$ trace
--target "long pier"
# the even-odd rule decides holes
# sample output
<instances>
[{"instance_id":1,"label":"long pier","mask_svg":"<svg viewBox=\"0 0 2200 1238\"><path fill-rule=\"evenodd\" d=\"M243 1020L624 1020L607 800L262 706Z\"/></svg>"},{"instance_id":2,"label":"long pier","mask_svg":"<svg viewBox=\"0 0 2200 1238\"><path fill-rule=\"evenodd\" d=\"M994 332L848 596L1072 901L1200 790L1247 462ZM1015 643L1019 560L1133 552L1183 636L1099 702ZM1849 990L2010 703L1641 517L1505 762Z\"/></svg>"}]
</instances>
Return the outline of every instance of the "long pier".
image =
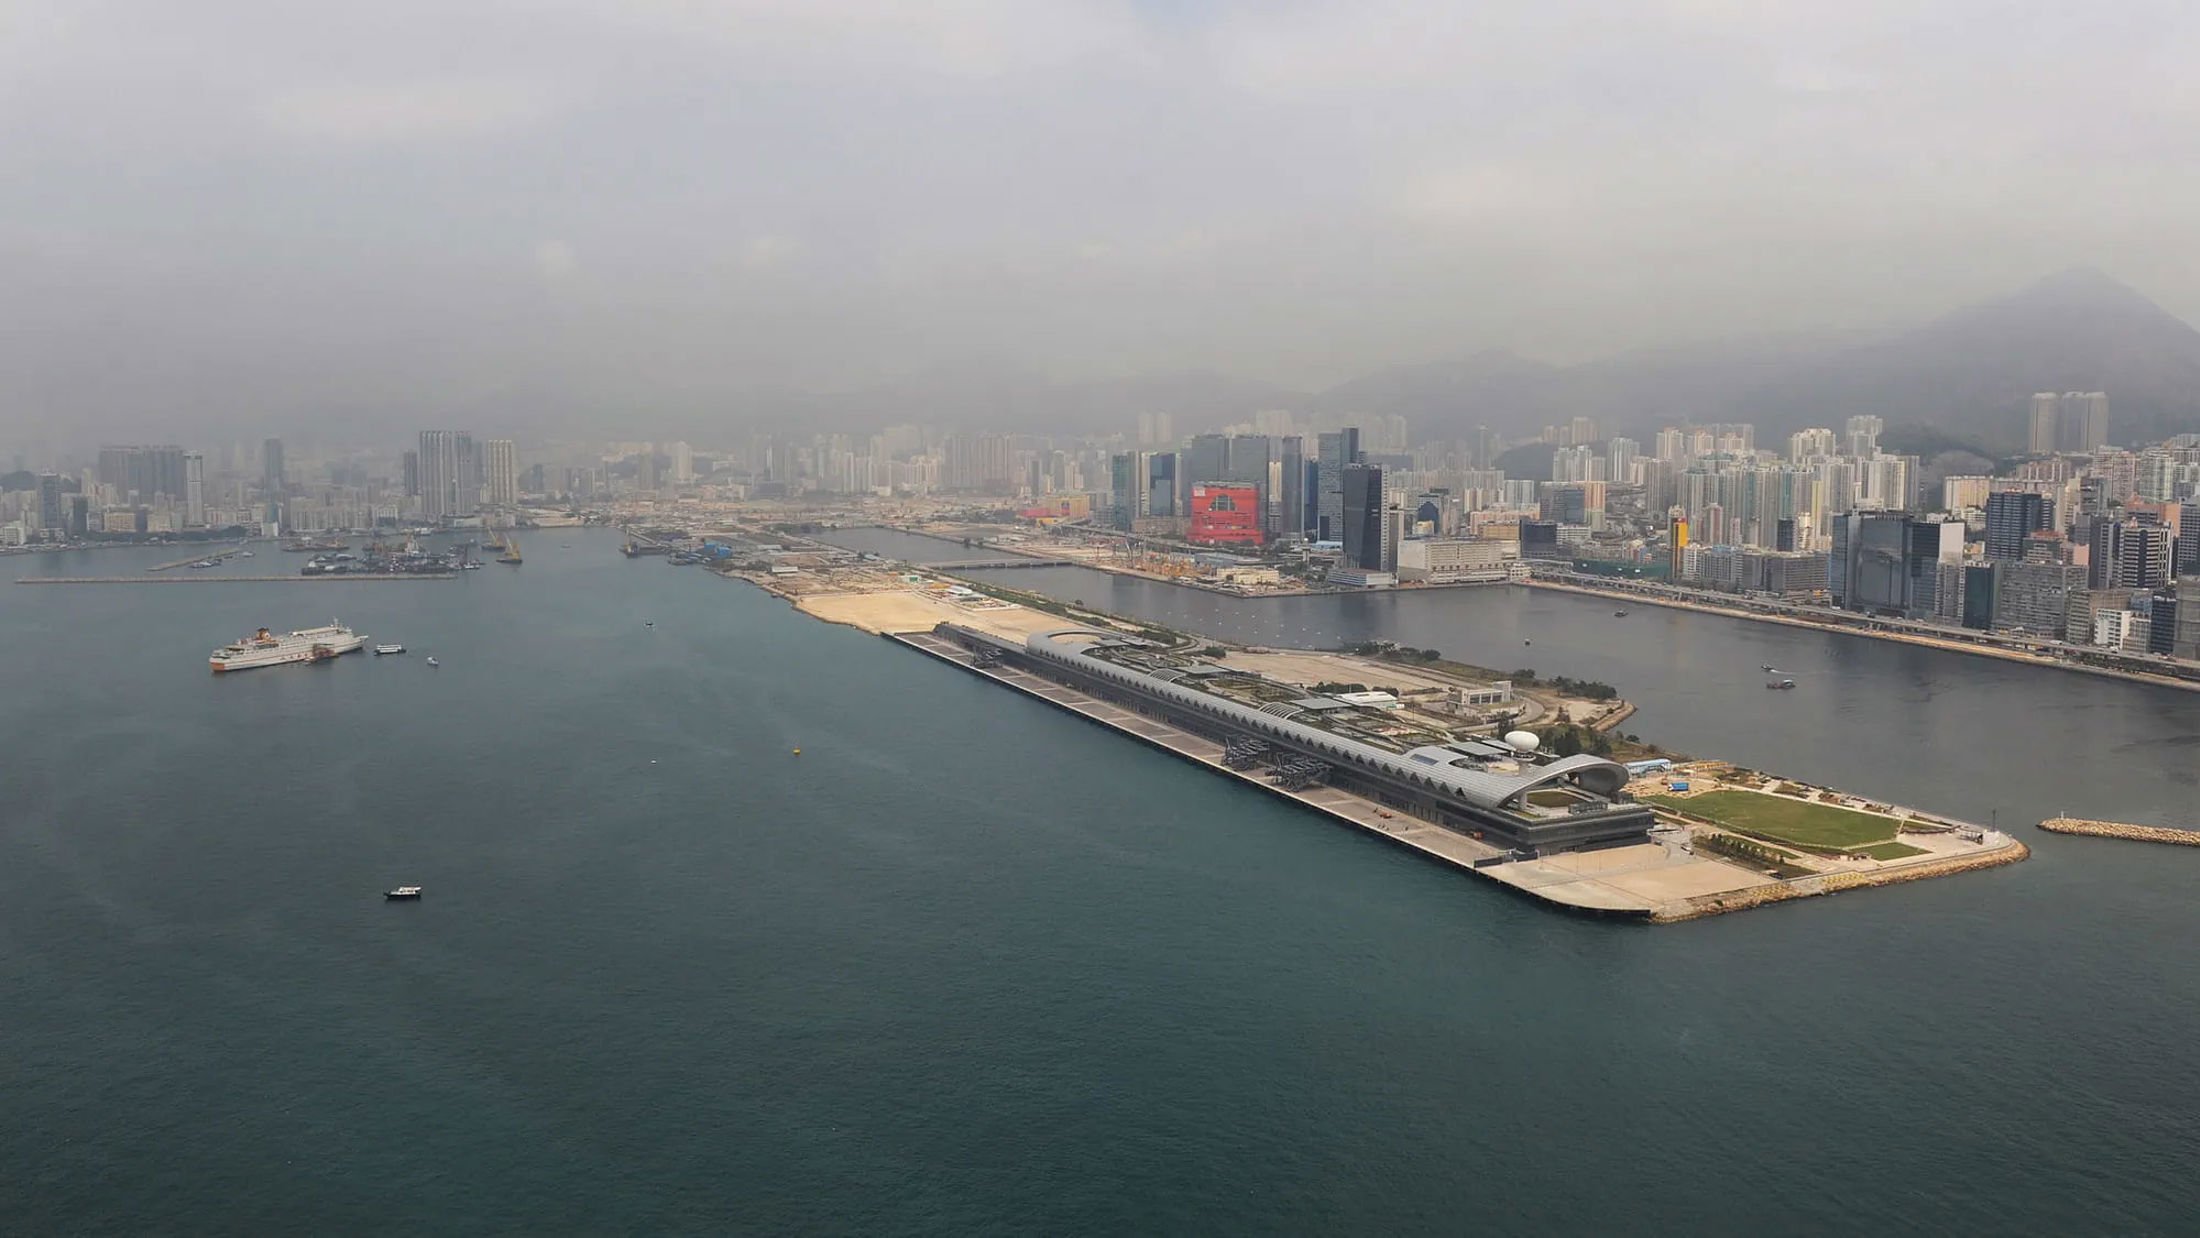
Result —
<instances>
[{"instance_id":1,"label":"long pier","mask_svg":"<svg viewBox=\"0 0 2200 1238\"><path fill-rule=\"evenodd\" d=\"M927 563L916 565L929 570L945 572L980 570L1081 566L1079 561L1066 558L1046 558L1019 555L1007 558L936 563Z\"/></svg>"},{"instance_id":2,"label":"long pier","mask_svg":"<svg viewBox=\"0 0 2200 1238\"><path fill-rule=\"evenodd\" d=\"M124 584L145 585L222 583L227 584L305 583L438 580L452 580L457 578L456 572L434 573L381 573L273 576L217 576L211 575L103 577L22 577L15 580L16 584L42 585Z\"/></svg>"},{"instance_id":3,"label":"long pier","mask_svg":"<svg viewBox=\"0 0 2200 1238\"><path fill-rule=\"evenodd\" d=\"M161 572L204 561L222 562L238 554L242 548L233 546L210 554L196 555L159 564L147 568L147 572Z\"/></svg>"}]
</instances>

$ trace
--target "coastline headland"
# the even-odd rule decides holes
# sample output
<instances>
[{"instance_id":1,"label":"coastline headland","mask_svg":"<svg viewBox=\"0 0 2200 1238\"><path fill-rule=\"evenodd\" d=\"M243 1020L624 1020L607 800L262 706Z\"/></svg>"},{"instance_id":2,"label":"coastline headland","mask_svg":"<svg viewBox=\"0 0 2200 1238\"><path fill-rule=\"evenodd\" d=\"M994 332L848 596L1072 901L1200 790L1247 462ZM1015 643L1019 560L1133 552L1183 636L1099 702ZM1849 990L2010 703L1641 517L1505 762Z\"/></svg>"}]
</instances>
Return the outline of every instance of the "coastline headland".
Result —
<instances>
[{"instance_id":1,"label":"coastline headland","mask_svg":"<svg viewBox=\"0 0 2200 1238\"><path fill-rule=\"evenodd\" d=\"M1665 924L1875 885L1894 884L2020 862L2030 850L2008 834L1708 762L1646 759L1624 767L1604 757L1513 755L1490 732L1452 731L1439 706L1352 706L1293 679L1346 654L1240 649L1050 602L1047 610L997 598L921 569L864 564L824 573L724 572L775 594L813 617L857 627L1459 869L1561 910ZM1063 654L1063 640L1096 643L1094 664ZM1667 804L1668 792L1714 794ZM1363 659L1369 678L1382 668L1376 659Z\"/></svg>"}]
</instances>

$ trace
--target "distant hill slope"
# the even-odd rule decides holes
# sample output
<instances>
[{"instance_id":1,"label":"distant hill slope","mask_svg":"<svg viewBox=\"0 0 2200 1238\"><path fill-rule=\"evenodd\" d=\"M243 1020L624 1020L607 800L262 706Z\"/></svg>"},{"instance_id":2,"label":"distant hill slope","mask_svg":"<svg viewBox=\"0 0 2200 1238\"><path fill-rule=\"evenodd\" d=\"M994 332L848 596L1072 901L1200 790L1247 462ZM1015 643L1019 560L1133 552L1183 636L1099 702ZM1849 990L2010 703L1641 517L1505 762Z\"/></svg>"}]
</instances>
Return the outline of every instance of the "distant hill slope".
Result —
<instances>
[{"instance_id":1,"label":"distant hill slope","mask_svg":"<svg viewBox=\"0 0 2200 1238\"><path fill-rule=\"evenodd\" d=\"M1829 356L1755 387L1733 407L1763 409L1762 419L1781 425L1832 424L1852 413L1876 412L1893 424L1920 424L2005 449L2022 449L2028 429L2028 395L2041 390L2102 390L2111 396L2111 442L2137 443L2200 427L2200 333L2140 294L2097 271L2079 269L2049 277L2005 298L1962 309L1922 327Z\"/></svg>"},{"instance_id":2,"label":"distant hill slope","mask_svg":"<svg viewBox=\"0 0 2200 1238\"><path fill-rule=\"evenodd\" d=\"M1912 330L1773 336L1631 352L1572 366L1551 366L1505 353L1379 371L1337 386L1315 398L1313 409L1325 415L1403 414L1418 435L1463 436L1480 424L1517 435L1578 416L1596 417L1605 432L1642 434L1662 424L1695 421L1753 421L1767 438L1810 425L1838 426L1850 414L1876 413L1893 426L1920 426L2003 450L2021 450L2026 436L2029 394L2038 390L2105 390L2112 396L2111 441L2138 443L2200 428L2200 333L2140 294L2098 271L2079 269L2048 277L2010 296L1962 309Z\"/></svg>"}]
</instances>

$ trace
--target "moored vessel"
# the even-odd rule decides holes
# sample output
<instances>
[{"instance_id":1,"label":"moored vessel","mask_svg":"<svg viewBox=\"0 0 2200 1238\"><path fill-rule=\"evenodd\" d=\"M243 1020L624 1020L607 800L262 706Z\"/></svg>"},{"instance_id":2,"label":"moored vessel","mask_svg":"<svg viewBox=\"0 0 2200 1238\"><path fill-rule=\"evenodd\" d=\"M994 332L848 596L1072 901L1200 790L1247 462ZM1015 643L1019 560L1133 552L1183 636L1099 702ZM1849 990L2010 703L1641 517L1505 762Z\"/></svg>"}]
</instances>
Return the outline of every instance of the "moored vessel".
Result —
<instances>
[{"instance_id":1,"label":"moored vessel","mask_svg":"<svg viewBox=\"0 0 2200 1238\"><path fill-rule=\"evenodd\" d=\"M330 660L342 654L357 651L364 646L367 638L332 620L331 625L278 634L263 626L251 635L214 650L209 657L210 669L218 673L269 666Z\"/></svg>"},{"instance_id":2,"label":"moored vessel","mask_svg":"<svg viewBox=\"0 0 2200 1238\"><path fill-rule=\"evenodd\" d=\"M376 656L401 654L405 653L405 647L400 643L384 643L375 646L373 651Z\"/></svg>"}]
</instances>

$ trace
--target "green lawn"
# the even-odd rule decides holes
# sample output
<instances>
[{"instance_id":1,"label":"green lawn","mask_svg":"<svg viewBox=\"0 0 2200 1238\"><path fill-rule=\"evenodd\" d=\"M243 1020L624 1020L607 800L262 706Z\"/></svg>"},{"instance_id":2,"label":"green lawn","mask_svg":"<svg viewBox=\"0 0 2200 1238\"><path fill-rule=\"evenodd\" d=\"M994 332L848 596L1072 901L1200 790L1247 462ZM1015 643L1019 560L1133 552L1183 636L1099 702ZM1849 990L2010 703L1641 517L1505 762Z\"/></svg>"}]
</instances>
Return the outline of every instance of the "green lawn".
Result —
<instances>
[{"instance_id":1,"label":"green lawn","mask_svg":"<svg viewBox=\"0 0 2200 1238\"><path fill-rule=\"evenodd\" d=\"M1895 841L1897 822L1891 818L1739 790L1716 790L1688 796L1643 796L1662 806L1702 817L1737 832L1811 849L1866 851L1884 860L1918 852ZM1881 855L1867 843L1902 849Z\"/></svg>"},{"instance_id":2,"label":"green lawn","mask_svg":"<svg viewBox=\"0 0 2200 1238\"><path fill-rule=\"evenodd\" d=\"M1884 842L1855 849L1877 860L1890 861L1925 854L1925 850L1900 842Z\"/></svg>"}]
</instances>

